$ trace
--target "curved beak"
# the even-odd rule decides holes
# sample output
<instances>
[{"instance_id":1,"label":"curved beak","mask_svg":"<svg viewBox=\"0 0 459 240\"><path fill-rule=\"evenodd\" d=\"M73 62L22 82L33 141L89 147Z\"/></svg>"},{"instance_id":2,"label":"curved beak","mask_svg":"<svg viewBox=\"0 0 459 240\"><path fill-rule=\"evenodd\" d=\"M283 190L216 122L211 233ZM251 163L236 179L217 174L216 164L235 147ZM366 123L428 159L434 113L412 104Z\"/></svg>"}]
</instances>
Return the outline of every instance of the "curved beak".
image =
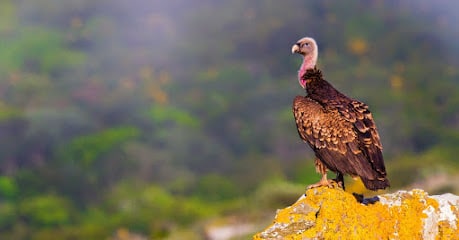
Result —
<instances>
[{"instance_id":1,"label":"curved beak","mask_svg":"<svg viewBox=\"0 0 459 240\"><path fill-rule=\"evenodd\" d=\"M297 43L293 45L291 50L293 55L295 53L300 53L300 48L299 43L298 45Z\"/></svg>"}]
</instances>

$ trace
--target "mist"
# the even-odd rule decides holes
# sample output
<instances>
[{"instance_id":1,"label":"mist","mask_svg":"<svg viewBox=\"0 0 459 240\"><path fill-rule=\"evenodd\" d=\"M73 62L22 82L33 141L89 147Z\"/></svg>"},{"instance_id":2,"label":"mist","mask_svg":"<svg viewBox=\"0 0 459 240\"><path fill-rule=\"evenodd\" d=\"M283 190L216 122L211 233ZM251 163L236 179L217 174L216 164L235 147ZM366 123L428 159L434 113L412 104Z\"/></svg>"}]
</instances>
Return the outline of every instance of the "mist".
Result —
<instances>
[{"instance_id":1,"label":"mist","mask_svg":"<svg viewBox=\"0 0 459 240\"><path fill-rule=\"evenodd\" d=\"M320 179L313 168L314 153L299 138L291 110L293 97L305 94L297 82L297 72L302 60L290 52L292 44L304 36L315 37L319 46L319 65L327 80L343 93L369 104L381 135L388 175L394 190L427 182L419 187L434 193L446 190L459 193L458 183L446 183L433 187L427 183L439 175L449 179L459 176L458 148L459 138L459 27L459 2L451 0L429 1L324 1L312 2L296 0L278 1L140 0L128 1L115 0L31 1L3 1L0 13L0 239L20 239L25 236L57 236L61 239L99 239L117 235L122 230L142 235L164 238L193 233L194 239L202 239L207 222L217 218L225 223L230 216L258 223L286 201L297 199L307 185Z\"/></svg>"}]
</instances>

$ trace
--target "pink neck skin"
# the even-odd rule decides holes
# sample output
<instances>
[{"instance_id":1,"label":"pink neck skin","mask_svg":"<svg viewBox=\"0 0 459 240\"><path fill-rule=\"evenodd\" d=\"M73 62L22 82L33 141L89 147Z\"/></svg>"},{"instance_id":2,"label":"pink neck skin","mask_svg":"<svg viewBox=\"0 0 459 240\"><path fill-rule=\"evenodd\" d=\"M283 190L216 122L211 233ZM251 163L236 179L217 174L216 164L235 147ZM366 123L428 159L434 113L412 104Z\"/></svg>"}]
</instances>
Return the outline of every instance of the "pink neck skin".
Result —
<instances>
[{"instance_id":1,"label":"pink neck skin","mask_svg":"<svg viewBox=\"0 0 459 240\"><path fill-rule=\"evenodd\" d=\"M308 55L304 57L303 62L298 73L298 80L300 85L304 88L306 87L306 81L302 79L302 77L306 72L309 69L313 69L315 65L315 63L314 56L310 55Z\"/></svg>"}]
</instances>

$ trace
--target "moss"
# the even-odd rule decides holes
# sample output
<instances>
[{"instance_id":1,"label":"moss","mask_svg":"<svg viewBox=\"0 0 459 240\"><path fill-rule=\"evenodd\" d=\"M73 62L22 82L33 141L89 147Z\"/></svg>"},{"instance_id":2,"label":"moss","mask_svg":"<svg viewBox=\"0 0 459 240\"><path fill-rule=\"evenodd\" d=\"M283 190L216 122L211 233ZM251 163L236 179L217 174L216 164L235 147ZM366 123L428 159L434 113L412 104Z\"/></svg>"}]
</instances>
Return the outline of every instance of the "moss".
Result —
<instances>
[{"instance_id":1,"label":"moss","mask_svg":"<svg viewBox=\"0 0 459 240\"><path fill-rule=\"evenodd\" d=\"M403 191L392 194L381 195L381 201L368 205L364 205L356 201L353 195L340 189L331 189L323 187L307 190L306 197L301 198L291 206L279 211L272 225L262 232L255 235L253 239L337 239L341 238L350 239L422 239L424 232L424 223L428 213L427 209L433 212L438 211L439 205L435 199L429 197L427 193L421 190ZM439 239L454 239L454 236L459 236L457 226L450 226L448 222L440 222L438 226L438 233Z\"/></svg>"}]
</instances>

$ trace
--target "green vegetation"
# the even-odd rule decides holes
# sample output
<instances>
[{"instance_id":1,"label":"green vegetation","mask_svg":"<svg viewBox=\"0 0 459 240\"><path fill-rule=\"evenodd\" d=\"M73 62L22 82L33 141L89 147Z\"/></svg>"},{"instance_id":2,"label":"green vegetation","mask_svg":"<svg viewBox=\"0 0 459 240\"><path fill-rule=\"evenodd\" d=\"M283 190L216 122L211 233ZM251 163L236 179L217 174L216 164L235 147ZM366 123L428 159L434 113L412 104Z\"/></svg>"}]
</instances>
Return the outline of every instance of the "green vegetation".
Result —
<instances>
[{"instance_id":1,"label":"green vegetation","mask_svg":"<svg viewBox=\"0 0 459 240\"><path fill-rule=\"evenodd\" d=\"M299 197L305 186L320 179L314 170L312 153L297 135L291 111L291 102L295 95L303 94L295 78L301 59L290 54L290 45L305 35L317 38L320 50L319 64L328 80L345 93L366 102L374 114L385 149L384 153L393 189L410 186L439 175L455 176L459 174L459 48L455 2L444 0L434 3L427 1L388 2L355 0L349 1L210 1L82 0L57 2L50 0L20 1L4 0L0 11L0 239L118 239L137 234L150 238L202 239L209 221L230 216L256 222ZM459 185L450 182L431 191L449 190L459 194Z\"/></svg>"}]
</instances>

